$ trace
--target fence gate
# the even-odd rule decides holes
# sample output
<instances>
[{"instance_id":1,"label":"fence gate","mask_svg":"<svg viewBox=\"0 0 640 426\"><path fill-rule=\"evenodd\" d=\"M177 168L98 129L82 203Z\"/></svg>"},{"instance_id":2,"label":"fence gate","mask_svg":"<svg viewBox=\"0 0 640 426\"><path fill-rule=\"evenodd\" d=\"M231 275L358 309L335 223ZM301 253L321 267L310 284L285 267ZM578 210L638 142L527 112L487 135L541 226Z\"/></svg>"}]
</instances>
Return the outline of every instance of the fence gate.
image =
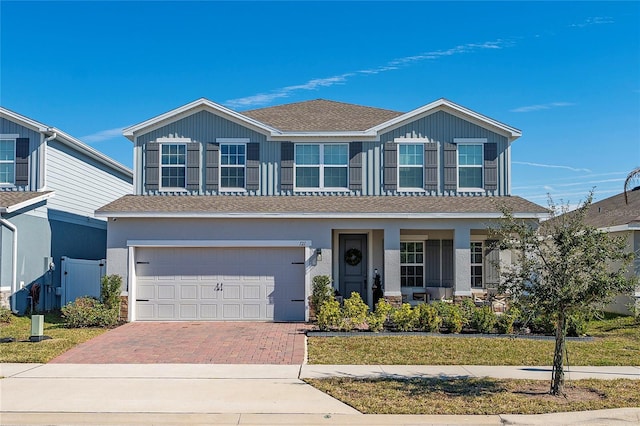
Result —
<instances>
[{"instance_id":1,"label":"fence gate","mask_svg":"<svg viewBox=\"0 0 640 426\"><path fill-rule=\"evenodd\" d=\"M74 259L66 257L61 257L61 282L62 286L61 305L63 306L79 297L86 296L100 297L101 279L106 274L106 260L94 260Z\"/></svg>"}]
</instances>

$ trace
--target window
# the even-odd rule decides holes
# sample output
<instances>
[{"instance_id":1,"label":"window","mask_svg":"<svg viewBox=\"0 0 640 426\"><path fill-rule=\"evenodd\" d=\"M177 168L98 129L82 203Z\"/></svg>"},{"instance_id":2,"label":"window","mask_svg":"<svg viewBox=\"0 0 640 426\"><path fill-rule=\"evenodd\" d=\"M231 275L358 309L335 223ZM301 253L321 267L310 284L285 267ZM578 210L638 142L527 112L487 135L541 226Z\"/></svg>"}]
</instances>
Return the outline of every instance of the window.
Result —
<instances>
[{"instance_id":1,"label":"window","mask_svg":"<svg viewBox=\"0 0 640 426\"><path fill-rule=\"evenodd\" d=\"M468 189L481 189L483 186L483 144L458 144L458 184L459 188Z\"/></svg>"},{"instance_id":2,"label":"window","mask_svg":"<svg viewBox=\"0 0 640 426\"><path fill-rule=\"evenodd\" d=\"M401 281L401 287L423 287L424 279L424 242L401 242L400 245Z\"/></svg>"},{"instance_id":3,"label":"window","mask_svg":"<svg viewBox=\"0 0 640 426\"><path fill-rule=\"evenodd\" d=\"M471 287L476 288L483 288L483 242L471 242L471 255Z\"/></svg>"},{"instance_id":4,"label":"window","mask_svg":"<svg viewBox=\"0 0 640 426\"><path fill-rule=\"evenodd\" d=\"M222 189L238 189L245 188L245 177L246 155L246 145L242 144L220 144L220 165L220 185Z\"/></svg>"},{"instance_id":5,"label":"window","mask_svg":"<svg viewBox=\"0 0 640 426\"><path fill-rule=\"evenodd\" d=\"M398 178L399 188L416 189L424 187L423 173L424 173L424 144L399 144L398 147L399 158L398 167Z\"/></svg>"},{"instance_id":6,"label":"window","mask_svg":"<svg viewBox=\"0 0 640 426\"><path fill-rule=\"evenodd\" d=\"M185 188L186 162L186 144L173 144L163 143L161 146L161 186L164 188Z\"/></svg>"},{"instance_id":7,"label":"window","mask_svg":"<svg viewBox=\"0 0 640 426\"><path fill-rule=\"evenodd\" d=\"M15 139L0 139L0 185L11 185L15 184L15 159L16 143Z\"/></svg>"},{"instance_id":8,"label":"window","mask_svg":"<svg viewBox=\"0 0 640 426\"><path fill-rule=\"evenodd\" d=\"M296 189L309 188L324 189L347 188L348 184L348 144L295 144L295 185Z\"/></svg>"}]
</instances>

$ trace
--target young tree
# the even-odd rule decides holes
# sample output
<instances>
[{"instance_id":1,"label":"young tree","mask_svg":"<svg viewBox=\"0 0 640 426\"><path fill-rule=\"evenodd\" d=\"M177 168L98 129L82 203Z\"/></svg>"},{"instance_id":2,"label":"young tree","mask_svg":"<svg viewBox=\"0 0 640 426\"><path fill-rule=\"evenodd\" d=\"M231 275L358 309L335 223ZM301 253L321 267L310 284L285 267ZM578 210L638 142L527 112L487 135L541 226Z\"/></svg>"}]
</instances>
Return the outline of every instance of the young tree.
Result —
<instances>
[{"instance_id":1,"label":"young tree","mask_svg":"<svg viewBox=\"0 0 640 426\"><path fill-rule=\"evenodd\" d=\"M587 313L608 303L618 294L629 292L634 288L634 279L626 278L626 273L634 254L625 252L625 239L611 236L585 224L584 220L593 198L593 192L586 199L575 211L569 211L568 206L557 206L549 198L550 218L538 228L534 223L517 219L509 210L502 209L503 217L498 226L490 230L499 239L500 248L512 250L512 265L502 269L501 291L511 295L513 299L523 306L531 308L537 312L548 315L555 321L555 346L550 394L557 396L563 394L564 381L563 360L568 317L573 314Z\"/></svg>"}]
</instances>

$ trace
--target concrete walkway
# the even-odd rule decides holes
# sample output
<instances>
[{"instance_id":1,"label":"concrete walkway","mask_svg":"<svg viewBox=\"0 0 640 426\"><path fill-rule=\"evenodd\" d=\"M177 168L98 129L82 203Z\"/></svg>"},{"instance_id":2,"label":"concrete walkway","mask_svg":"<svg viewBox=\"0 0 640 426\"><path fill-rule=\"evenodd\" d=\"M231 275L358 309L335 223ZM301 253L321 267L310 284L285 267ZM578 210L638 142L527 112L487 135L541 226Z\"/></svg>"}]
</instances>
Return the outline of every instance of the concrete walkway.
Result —
<instances>
[{"instance_id":1,"label":"concrete walkway","mask_svg":"<svg viewBox=\"0 0 640 426\"><path fill-rule=\"evenodd\" d=\"M135 424L302 425L370 425L485 424L489 425L514 424L640 424L640 408L552 414L539 416L503 415L479 416L365 415L304 383L301 378L339 375L357 377L452 377L456 376L538 378L550 378L549 368L519 367L447 366L335 366L299 365L145 364L0 364L0 420L1 424ZM569 374L571 379L577 379L576 373L585 377L614 378L620 377L640 379L640 367L582 367L581 373L576 366Z\"/></svg>"}]
</instances>

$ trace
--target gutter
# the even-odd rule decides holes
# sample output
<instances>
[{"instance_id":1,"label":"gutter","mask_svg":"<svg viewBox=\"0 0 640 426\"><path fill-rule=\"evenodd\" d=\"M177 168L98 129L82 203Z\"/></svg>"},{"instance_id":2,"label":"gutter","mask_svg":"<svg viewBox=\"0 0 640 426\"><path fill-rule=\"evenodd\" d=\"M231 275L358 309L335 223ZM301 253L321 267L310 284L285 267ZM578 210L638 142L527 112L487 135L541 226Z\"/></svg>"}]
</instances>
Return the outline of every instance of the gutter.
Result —
<instances>
[{"instance_id":1,"label":"gutter","mask_svg":"<svg viewBox=\"0 0 640 426\"><path fill-rule=\"evenodd\" d=\"M42 176L42 186L41 190L46 190L47 178L47 170L46 172L47 166L47 143L57 138L58 134L55 130L51 135L45 138L42 145L43 149ZM47 129L47 131L51 131L51 129Z\"/></svg>"},{"instance_id":2,"label":"gutter","mask_svg":"<svg viewBox=\"0 0 640 426\"><path fill-rule=\"evenodd\" d=\"M12 256L12 275L10 295L10 301L11 309L14 314L17 314L16 303L15 299L17 290L16 287L17 272L18 238L18 231L16 227L5 219L0 218L0 223L5 226L12 231L13 235Z\"/></svg>"}]
</instances>

